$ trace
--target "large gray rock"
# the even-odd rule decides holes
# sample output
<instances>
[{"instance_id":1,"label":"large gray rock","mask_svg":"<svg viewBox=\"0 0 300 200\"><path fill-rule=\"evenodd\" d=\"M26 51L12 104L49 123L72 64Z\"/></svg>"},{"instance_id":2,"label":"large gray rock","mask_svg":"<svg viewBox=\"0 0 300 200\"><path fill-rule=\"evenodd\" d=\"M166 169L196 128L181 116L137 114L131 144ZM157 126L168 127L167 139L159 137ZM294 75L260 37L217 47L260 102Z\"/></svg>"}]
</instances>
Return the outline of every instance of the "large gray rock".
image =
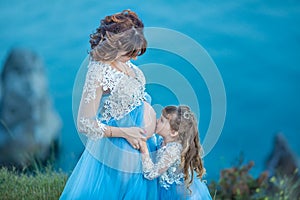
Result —
<instances>
[{"instance_id":1,"label":"large gray rock","mask_svg":"<svg viewBox=\"0 0 300 200\"><path fill-rule=\"evenodd\" d=\"M274 146L272 151L267 160L266 165L267 169L271 176L275 175L277 173L284 175L299 177L299 173L295 174L295 170L300 168L299 167L298 159L296 155L293 151L292 151L287 142L283 134L282 133L278 133L275 137L274 142Z\"/></svg>"},{"instance_id":2,"label":"large gray rock","mask_svg":"<svg viewBox=\"0 0 300 200\"><path fill-rule=\"evenodd\" d=\"M25 49L13 49L9 55L2 71L0 84L1 88L0 121L0 164L14 164L23 166L30 164L33 158L43 160L45 160L49 154L49 148L58 137L61 129L61 120L57 113L53 108L48 92L47 79L46 79L44 66L42 60L34 53Z\"/></svg>"}]
</instances>

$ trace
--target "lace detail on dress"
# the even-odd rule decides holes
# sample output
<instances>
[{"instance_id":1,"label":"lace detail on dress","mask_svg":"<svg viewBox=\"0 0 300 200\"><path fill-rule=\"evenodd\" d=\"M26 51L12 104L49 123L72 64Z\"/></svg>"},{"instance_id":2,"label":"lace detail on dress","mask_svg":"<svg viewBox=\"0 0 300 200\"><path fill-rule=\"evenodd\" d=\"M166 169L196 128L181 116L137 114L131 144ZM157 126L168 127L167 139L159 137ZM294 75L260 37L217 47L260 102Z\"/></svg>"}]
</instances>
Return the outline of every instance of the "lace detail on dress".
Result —
<instances>
[{"instance_id":1,"label":"lace detail on dress","mask_svg":"<svg viewBox=\"0 0 300 200\"><path fill-rule=\"evenodd\" d=\"M145 78L141 70L139 69L129 61L126 64L128 65L135 71L136 77L128 76L117 70L113 69L110 65L103 63L95 61L91 61L89 65L86 80L84 87L83 92L86 92L85 103L89 103L91 100L95 100L96 96L96 89L101 86L104 91L110 90L110 95L108 99L104 102L104 106L101 110L102 119L107 121L114 117L117 121L123 117L138 106L141 105L143 100L145 100Z\"/></svg>"},{"instance_id":2,"label":"lace detail on dress","mask_svg":"<svg viewBox=\"0 0 300 200\"><path fill-rule=\"evenodd\" d=\"M115 78L116 82L111 90L111 94L105 102L103 107L101 111L102 119L107 121L113 118L119 120L138 106L141 105L143 100L145 100L145 79L143 73L135 66L129 62L126 63L136 72L136 77L131 77L119 72Z\"/></svg>"},{"instance_id":3,"label":"lace detail on dress","mask_svg":"<svg viewBox=\"0 0 300 200\"><path fill-rule=\"evenodd\" d=\"M165 146L158 150L157 154L157 158L158 162L154 164L149 156L145 157L142 158L143 166L144 177L151 180L159 176L160 176L159 181L160 185L166 189L167 189L171 186L170 185L174 183L178 184L182 184L183 182L184 174L183 174L180 166L181 162L181 154L182 148L181 144L180 144L176 142L171 142L173 143L169 143Z\"/></svg>"},{"instance_id":4,"label":"lace detail on dress","mask_svg":"<svg viewBox=\"0 0 300 200\"><path fill-rule=\"evenodd\" d=\"M88 72L87 72L85 84L83 88L83 92L86 93L86 97L84 98L84 102L88 104L91 100L95 100L96 96L96 89L101 86L102 86L104 91L108 90L108 89L112 90L115 87L116 83L115 74L117 74L116 70L110 69L112 68L108 65L100 62L92 61L91 61L88 66Z\"/></svg>"},{"instance_id":5,"label":"lace detail on dress","mask_svg":"<svg viewBox=\"0 0 300 200\"><path fill-rule=\"evenodd\" d=\"M80 125L78 128L80 132L82 132L86 133L87 136L93 140L96 140L101 138L104 136L106 128L106 125L102 123L98 120L91 120L87 118L81 117L80 120Z\"/></svg>"},{"instance_id":6,"label":"lace detail on dress","mask_svg":"<svg viewBox=\"0 0 300 200\"><path fill-rule=\"evenodd\" d=\"M108 64L95 61L90 61L83 90L83 100L86 106L83 106L82 114L81 114L78 128L80 132L86 133L89 138L98 139L104 136L104 132L106 128L105 124L101 123L102 120L108 121L112 118L119 120L138 106L142 104L142 102L145 98L145 79L143 73L135 66L128 61L126 64L130 66L135 72L136 76L134 77L128 76L121 72L113 68ZM99 102L95 102L97 95L97 88L102 87L103 91L107 91L109 93L109 97L105 101L103 105L100 109L95 107L100 105ZM97 114L98 110L100 111L100 115Z\"/></svg>"}]
</instances>

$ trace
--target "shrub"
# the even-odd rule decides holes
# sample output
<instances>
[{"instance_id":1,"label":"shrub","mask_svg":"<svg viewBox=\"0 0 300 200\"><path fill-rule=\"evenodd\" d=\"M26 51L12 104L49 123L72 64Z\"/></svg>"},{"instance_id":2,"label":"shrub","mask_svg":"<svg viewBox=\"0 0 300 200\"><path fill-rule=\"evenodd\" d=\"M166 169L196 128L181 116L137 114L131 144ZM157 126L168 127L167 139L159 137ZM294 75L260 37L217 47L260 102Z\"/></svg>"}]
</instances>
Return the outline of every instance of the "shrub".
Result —
<instances>
[{"instance_id":1,"label":"shrub","mask_svg":"<svg viewBox=\"0 0 300 200\"><path fill-rule=\"evenodd\" d=\"M218 182L212 181L209 187L211 193L215 200L296 200L300 199L300 180L297 175L297 169L295 172L294 176L281 175L277 174L276 176L269 178L267 172L262 172L259 177L255 179L249 172L254 165L254 161L252 161L245 165L238 164L240 165L231 168L225 169L221 171L220 178Z\"/></svg>"}]
</instances>

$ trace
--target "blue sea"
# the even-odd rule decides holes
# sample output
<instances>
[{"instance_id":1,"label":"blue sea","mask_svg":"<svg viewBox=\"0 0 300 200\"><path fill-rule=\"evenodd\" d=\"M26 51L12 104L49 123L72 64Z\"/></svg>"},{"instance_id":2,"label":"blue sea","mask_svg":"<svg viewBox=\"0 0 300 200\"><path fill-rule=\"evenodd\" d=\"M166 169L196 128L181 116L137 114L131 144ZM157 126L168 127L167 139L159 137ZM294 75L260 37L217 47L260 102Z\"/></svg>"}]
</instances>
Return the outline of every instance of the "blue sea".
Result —
<instances>
[{"instance_id":1,"label":"blue sea","mask_svg":"<svg viewBox=\"0 0 300 200\"><path fill-rule=\"evenodd\" d=\"M217 67L225 87L227 104L225 123L218 141L211 151L204 157L208 180L219 178L219 170L232 166L242 154L245 163L254 160L255 165L251 172L256 177L265 167L265 160L272 151L275 134L281 132L286 138L294 152L300 155L300 36L300 2L295 0L281 1L276 0L270 1L246 0L242 1L200 0L154 0L144 1L130 0L124 1L34 0L0 0L0 63L2 67L8 54L13 47L19 47L31 49L43 58L49 83L49 92L52 98L53 105L61 117L63 124L60 140L60 148L61 152L57 166L70 173L84 148L77 134L72 113L72 93L74 81L82 61L86 58L89 47L89 34L95 31L101 18L128 8L136 12L142 19L146 27L156 27L170 29L186 35L202 45ZM204 142L211 118L212 105L209 92L205 81L198 75L196 76L188 61L181 57L162 50L150 49L145 54L133 63L137 65L143 65L149 63L157 63L178 71L188 81L196 96L200 107L199 116L199 128L201 135L201 140ZM158 110L163 105L185 102L191 98L188 94L182 101L177 99L171 88L157 84L147 84L147 91L152 97L152 102ZM142 68L152 75L164 79L173 80L173 86L182 91L187 88L182 85L177 85L175 77L150 68Z\"/></svg>"}]
</instances>

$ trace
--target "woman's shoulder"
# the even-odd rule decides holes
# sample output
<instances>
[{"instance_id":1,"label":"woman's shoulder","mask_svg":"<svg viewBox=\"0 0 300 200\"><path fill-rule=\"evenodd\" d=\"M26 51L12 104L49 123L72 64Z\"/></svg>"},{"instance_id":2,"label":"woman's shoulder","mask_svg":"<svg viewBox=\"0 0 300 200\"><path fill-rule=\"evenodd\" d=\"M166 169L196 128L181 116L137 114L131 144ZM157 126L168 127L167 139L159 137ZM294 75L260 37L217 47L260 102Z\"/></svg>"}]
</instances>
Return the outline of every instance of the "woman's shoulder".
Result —
<instances>
[{"instance_id":1,"label":"woman's shoulder","mask_svg":"<svg viewBox=\"0 0 300 200\"><path fill-rule=\"evenodd\" d=\"M142 70L136 65L129 60L129 61L126 62L127 65L135 70L136 72L141 73L143 74Z\"/></svg>"},{"instance_id":2,"label":"woman's shoulder","mask_svg":"<svg viewBox=\"0 0 300 200\"><path fill-rule=\"evenodd\" d=\"M90 60L88 66L88 71L93 72L97 74L97 76L101 76L103 78L108 78L113 80L114 79L120 76L121 72L120 72L116 69L112 67L109 63L102 62L100 61Z\"/></svg>"},{"instance_id":3,"label":"woman's shoulder","mask_svg":"<svg viewBox=\"0 0 300 200\"><path fill-rule=\"evenodd\" d=\"M90 60L87 67L90 69L93 68L98 68L98 69L103 71L104 70L112 70L113 68L107 63L106 63L99 61L94 60Z\"/></svg>"},{"instance_id":4,"label":"woman's shoulder","mask_svg":"<svg viewBox=\"0 0 300 200\"><path fill-rule=\"evenodd\" d=\"M126 63L129 67L133 69L136 75L136 79L140 81L142 81L140 82L144 85L146 82L146 80L143 72L139 67L134 64L129 60L129 61L126 62Z\"/></svg>"},{"instance_id":5,"label":"woman's shoulder","mask_svg":"<svg viewBox=\"0 0 300 200\"><path fill-rule=\"evenodd\" d=\"M111 90L113 90L115 87L118 81L118 77L120 77L120 73L115 69L113 68L108 64L103 62L92 60L90 60L87 67L88 67L87 77L88 81L92 83L97 82L102 86L104 91Z\"/></svg>"}]
</instances>

